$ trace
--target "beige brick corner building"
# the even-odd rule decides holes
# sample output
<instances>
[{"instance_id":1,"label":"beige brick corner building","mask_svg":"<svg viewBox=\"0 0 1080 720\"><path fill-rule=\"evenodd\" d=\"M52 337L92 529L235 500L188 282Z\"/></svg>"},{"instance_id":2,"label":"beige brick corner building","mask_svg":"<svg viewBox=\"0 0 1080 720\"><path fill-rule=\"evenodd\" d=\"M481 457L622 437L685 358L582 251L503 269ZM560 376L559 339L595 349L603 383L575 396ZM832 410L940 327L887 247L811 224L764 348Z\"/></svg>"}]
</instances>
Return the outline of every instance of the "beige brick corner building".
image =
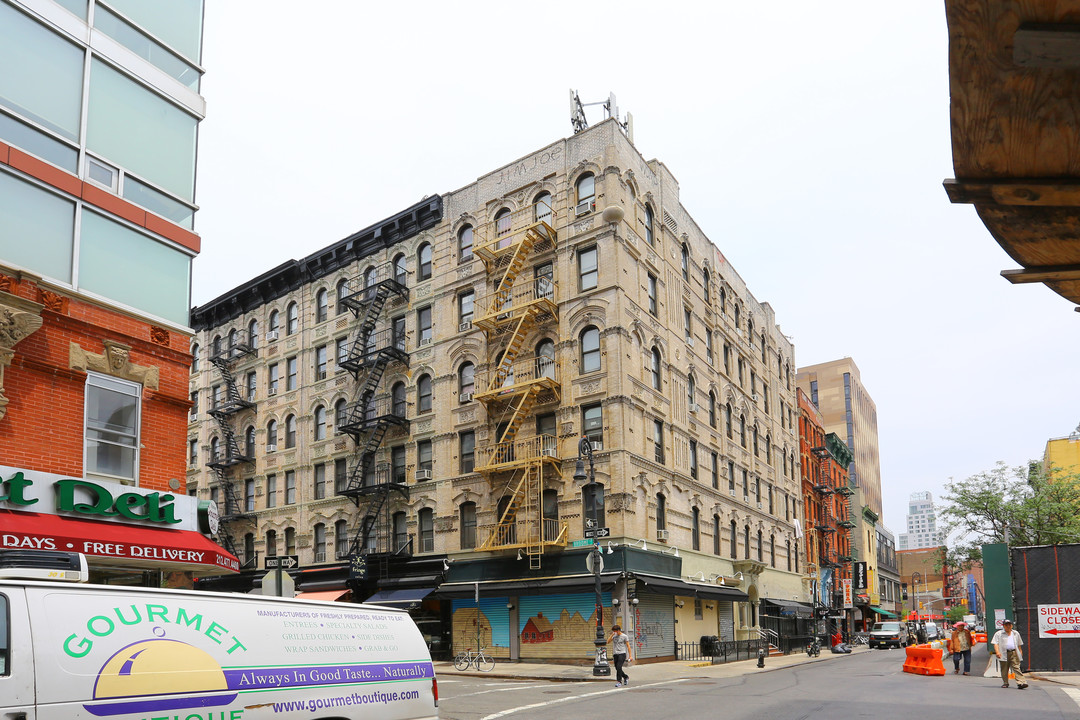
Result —
<instances>
[{"instance_id":1,"label":"beige brick corner building","mask_svg":"<svg viewBox=\"0 0 1080 720\"><path fill-rule=\"evenodd\" d=\"M604 625L616 617L633 633L640 658L672 656L675 643L715 634L725 640L756 637L761 626L792 634L808 593L795 534L800 498L793 347L779 330L773 308L757 299L679 202L679 185L662 162L644 160L615 121L608 121L536 151L458 190L430 198L299 261L290 261L193 311L198 347L190 387L195 404L189 431L189 490L222 505L222 534L249 568L230 587L260 576L258 556L299 555L298 588L417 606L447 628L435 642L480 637L501 657L579 659L591 652L595 612L593 576L584 569L586 527L605 528ZM582 450L591 455L595 484L574 474Z\"/></svg>"}]
</instances>

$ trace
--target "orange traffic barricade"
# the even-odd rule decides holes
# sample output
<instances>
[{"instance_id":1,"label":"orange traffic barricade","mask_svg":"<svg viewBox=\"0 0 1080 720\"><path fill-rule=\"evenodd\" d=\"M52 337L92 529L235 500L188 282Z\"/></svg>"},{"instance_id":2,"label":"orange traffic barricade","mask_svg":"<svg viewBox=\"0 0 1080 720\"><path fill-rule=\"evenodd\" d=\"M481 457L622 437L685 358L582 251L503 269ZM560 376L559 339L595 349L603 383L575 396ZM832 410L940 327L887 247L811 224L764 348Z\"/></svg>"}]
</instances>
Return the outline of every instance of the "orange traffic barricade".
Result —
<instances>
[{"instance_id":1,"label":"orange traffic barricade","mask_svg":"<svg viewBox=\"0 0 1080 720\"><path fill-rule=\"evenodd\" d=\"M942 662L942 651L932 647L928 644L910 646L906 648L906 659L902 670L909 673L934 676L944 676L946 672Z\"/></svg>"},{"instance_id":2,"label":"orange traffic barricade","mask_svg":"<svg viewBox=\"0 0 1080 720\"><path fill-rule=\"evenodd\" d=\"M973 633L973 639L975 643L980 643L985 644L987 641L987 633Z\"/></svg>"}]
</instances>

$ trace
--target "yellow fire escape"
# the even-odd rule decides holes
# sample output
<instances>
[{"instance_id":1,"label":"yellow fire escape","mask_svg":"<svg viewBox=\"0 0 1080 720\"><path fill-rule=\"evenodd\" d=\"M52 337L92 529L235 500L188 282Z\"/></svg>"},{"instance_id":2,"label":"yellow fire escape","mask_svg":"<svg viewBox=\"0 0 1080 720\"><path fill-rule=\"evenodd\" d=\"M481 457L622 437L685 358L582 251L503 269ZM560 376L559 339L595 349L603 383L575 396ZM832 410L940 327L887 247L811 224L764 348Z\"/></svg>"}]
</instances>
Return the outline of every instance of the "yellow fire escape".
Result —
<instances>
[{"instance_id":1,"label":"yellow fire escape","mask_svg":"<svg viewBox=\"0 0 1080 720\"><path fill-rule=\"evenodd\" d=\"M486 475L494 487L504 487L500 497L509 499L500 509L498 520L479 550L524 549L529 558L530 568L538 569L546 547L566 545L567 525L543 514L543 478L562 474L556 433L518 437L524 423L538 404L559 403L561 396L561 370L555 358L526 351L523 345L534 329L558 322L557 287L552 274L531 274L530 258L554 248L557 239L550 208L542 204L505 215L483 228L474 247L495 287L490 295L477 301L474 324L486 332L489 351L489 370L477 378L476 400L483 403L497 427L493 443L477 448L477 471Z\"/></svg>"}]
</instances>

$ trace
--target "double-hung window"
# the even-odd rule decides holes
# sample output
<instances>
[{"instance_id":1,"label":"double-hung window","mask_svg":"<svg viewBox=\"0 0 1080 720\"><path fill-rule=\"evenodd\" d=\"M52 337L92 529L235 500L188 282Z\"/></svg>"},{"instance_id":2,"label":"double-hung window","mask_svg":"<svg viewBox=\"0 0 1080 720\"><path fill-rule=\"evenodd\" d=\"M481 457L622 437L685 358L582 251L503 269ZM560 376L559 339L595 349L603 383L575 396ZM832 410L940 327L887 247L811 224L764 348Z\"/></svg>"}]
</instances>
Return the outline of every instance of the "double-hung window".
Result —
<instances>
[{"instance_id":1,"label":"double-hung window","mask_svg":"<svg viewBox=\"0 0 1080 720\"><path fill-rule=\"evenodd\" d=\"M89 371L86 382L85 441L85 467L88 475L103 476L133 485L138 481L142 385L95 373Z\"/></svg>"}]
</instances>

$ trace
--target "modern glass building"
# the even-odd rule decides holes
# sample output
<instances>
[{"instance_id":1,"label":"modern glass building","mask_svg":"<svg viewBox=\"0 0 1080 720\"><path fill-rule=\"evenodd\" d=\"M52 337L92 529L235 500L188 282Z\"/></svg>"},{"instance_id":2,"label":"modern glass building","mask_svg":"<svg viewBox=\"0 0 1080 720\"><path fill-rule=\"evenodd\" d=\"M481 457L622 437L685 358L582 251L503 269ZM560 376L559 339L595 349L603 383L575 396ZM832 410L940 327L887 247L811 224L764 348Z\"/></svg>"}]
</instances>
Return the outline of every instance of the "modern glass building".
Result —
<instances>
[{"instance_id":1,"label":"modern glass building","mask_svg":"<svg viewBox=\"0 0 1080 720\"><path fill-rule=\"evenodd\" d=\"M204 114L204 100L199 94L203 0L108 0L0 0L0 179L0 261L14 269L25 270L80 294L181 328L188 325L191 262L200 247L194 232L197 127Z\"/></svg>"}]
</instances>

